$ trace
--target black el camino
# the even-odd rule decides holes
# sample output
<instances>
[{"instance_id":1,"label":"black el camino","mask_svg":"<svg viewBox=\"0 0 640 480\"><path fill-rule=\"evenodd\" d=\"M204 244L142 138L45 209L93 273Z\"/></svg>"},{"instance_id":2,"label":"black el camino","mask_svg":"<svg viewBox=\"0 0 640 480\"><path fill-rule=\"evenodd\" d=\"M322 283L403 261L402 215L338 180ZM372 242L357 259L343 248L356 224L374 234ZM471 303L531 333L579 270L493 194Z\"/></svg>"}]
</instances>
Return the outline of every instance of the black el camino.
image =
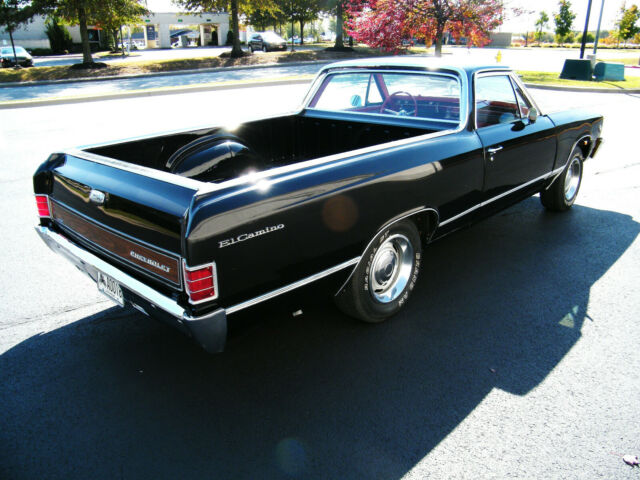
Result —
<instances>
[{"instance_id":1,"label":"black el camino","mask_svg":"<svg viewBox=\"0 0 640 480\"><path fill-rule=\"evenodd\" d=\"M250 120L233 127L211 126L54 153L35 172L34 187L40 220L36 231L53 251L65 256L97 283L99 290L122 306L129 304L144 313L172 323L212 353L224 350L228 319L233 313L332 274L336 281L335 302L345 313L366 322L379 322L397 312L409 298L421 269L421 251L431 242L538 192L545 208L564 212L576 201L583 175L583 162L594 155L601 141L602 116L584 111L544 114L514 72L502 66L458 66L423 57L371 59L336 63L321 68L299 110L286 115Z\"/></svg>"}]
</instances>

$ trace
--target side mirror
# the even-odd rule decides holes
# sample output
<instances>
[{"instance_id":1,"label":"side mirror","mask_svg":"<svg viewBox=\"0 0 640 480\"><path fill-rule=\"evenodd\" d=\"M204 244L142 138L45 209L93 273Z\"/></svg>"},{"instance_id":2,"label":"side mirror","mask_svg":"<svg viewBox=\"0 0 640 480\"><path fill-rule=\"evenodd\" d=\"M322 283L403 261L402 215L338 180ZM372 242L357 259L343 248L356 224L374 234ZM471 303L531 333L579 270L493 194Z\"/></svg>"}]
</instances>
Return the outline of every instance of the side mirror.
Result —
<instances>
[{"instance_id":1,"label":"side mirror","mask_svg":"<svg viewBox=\"0 0 640 480\"><path fill-rule=\"evenodd\" d=\"M528 115L529 122L534 124L538 117L538 112L536 108L535 107L531 107L529 110Z\"/></svg>"},{"instance_id":2,"label":"side mirror","mask_svg":"<svg viewBox=\"0 0 640 480\"><path fill-rule=\"evenodd\" d=\"M350 102L353 107L358 107L362 106L362 99L358 94L354 95L350 98Z\"/></svg>"}]
</instances>

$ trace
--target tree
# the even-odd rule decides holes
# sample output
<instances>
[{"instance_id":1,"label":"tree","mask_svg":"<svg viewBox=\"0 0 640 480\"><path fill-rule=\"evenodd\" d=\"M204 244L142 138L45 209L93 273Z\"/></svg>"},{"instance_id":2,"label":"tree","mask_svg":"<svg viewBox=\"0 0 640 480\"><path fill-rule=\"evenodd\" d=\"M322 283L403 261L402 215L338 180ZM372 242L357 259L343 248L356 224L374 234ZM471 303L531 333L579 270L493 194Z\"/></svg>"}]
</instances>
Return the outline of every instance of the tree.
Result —
<instances>
[{"instance_id":1,"label":"tree","mask_svg":"<svg viewBox=\"0 0 640 480\"><path fill-rule=\"evenodd\" d=\"M148 9L142 4L140 0L107 0L102 2L102 6L96 14L95 24L110 32L114 39L114 50L117 49L117 43L118 33L120 33L120 39L122 46L125 40L122 37L121 26L126 25L140 23L143 16L150 13Z\"/></svg>"},{"instance_id":2,"label":"tree","mask_svg":"<svg viewBox=\"0 0 640 480\"><path fill-rule=\"evenodd\" d=\"M214 11L223 11L230 12L231 16L231 28L233 39L230 57L237 58L244 55L241 46L239 34L239 16L241 14L249 18L252 13L257 10L268 11L273 11L277 10L274 0L173 0L173 3L184 8L189 11L209 12Z\"/></svg>"},{"instance_id":3,"label":"tree","mask_svg":"<svg viewBox=\"0 0 640 480\"><path fill-rule=\"evenodd\" d=\"M620 10L620 18L616 24L618 32L618 38L626 43L630 39L640 32L640 28L636 26L636 23L640 17L640 12L635 4L628 8L626 8L626 4L624 2Z\"/></svg>"},{"instance_id":4,"label":"tree","mask_svg":"<svg viewBox=\"0 0 640 480\"><path fill-rule=\"evenodd\" d=\"M298 22L300 29L301 45L304 41L304 26L317 18L321 8L319 0L278 0L277 5L280 12L282 12L282 17L291 22Z\"/></svg>"},{"instance_id":5,"label":"tree","mask_svg":"<svg viewBox=\"0 0 640 480\"><path fill-rule=\"evenodd\" d=\"M348 0L321 0L321 11L322 11L335 16L335 31L336 37L334 45L331 49L336 50L345 50L343 38L344 24L344 9L343 2L347 3L347 10L348 8Z\"/></svg>"},{"instance_id":6,"label":"tree","mask_svg":"<svg viewBox=\"0 0 640 480\"><path fill-rule=\"evenodd\" d=\"M502 0L351 0L348 9L350 21L348 21L349 33L355 38L371 46L389 51L394 51L402 48L402 40L415 37L424 39L427 46L435 41L435 55L441 56L443 37L446 30L456 39L466 38L469 45L485 45L489 40L489 32L502 24L504 8Z\"/></svg>"},{"instance_id":7,"label":"tree","mask_svg":"<svg viewBox=\"0 0 640 480\"><path fill-rule=\"evenodd\" d=\"M558 4L560 10L554 16L555 32L561 44L563 43L567 35L571 32L571 28L576 15L571 9L571 4L569 0L560 0Z\"/></svg>"},{"instance_id":8,"label":"tree","mask_svg":"<svg viewBox=\"0 0 640 480\"><path fill-rule=\"evenodd\" d=\"M56 15L70 24L76 24L79 26L83 53L83 64L86 66L93 66L94 64L89 43L88 26L90 19L95 18L97 13L101 7L102 2L99 0L57 0Z\"/></svg>"},{"instance_id":9,"label":"tree","mask_svg":"<svg viewBox=\"0 0 640 480\"><path fill-rule=\"evenodd\" d=\"M535 37L539 45L543 35L543 30L548 27L549 17L545 11L541 11L538 20L535 21L536 31Z\"/></svg>"},{"instance_id":10,"label":"tree","mask_svg":"<svg viewBox=\"0 0 640 480\"><path fill-rule=\"evenodd\" d=\"M51 7L51 3L43 0L28 1L22 0L0 0L0 27L3 27L9 35L13 51L15 64L18 66L18 64L13 37L13 32L33 19L36 14L45 14Z\"/></svg>"},{"instance_id":11,"label":"tree","mask_svg":"<svg viewBox=\"0 0 640 480\"><path fill-rule=\"evenodd\" d=\"M45 25L45 32L49 40L51 50L55 53L62 53L70 51L72 47L72 39L68 31L63 24L61 25L58 18L54 16L51 16L47 18Z\"/></svg>"}]
</instances>

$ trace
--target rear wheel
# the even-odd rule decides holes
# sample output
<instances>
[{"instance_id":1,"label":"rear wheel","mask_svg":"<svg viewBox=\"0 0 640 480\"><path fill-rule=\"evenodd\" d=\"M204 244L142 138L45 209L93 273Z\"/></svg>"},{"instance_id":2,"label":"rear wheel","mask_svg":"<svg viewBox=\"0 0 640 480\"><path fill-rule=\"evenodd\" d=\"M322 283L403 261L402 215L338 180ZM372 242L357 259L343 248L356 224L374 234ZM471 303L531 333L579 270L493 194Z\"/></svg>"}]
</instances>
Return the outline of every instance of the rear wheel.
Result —
<instances>
[{"instance_id":1,"label":"rear wheel","mask_svg":"<svg viewBox=\"0 0 640 480\"><path fill-rule=\"evenodd\" d=\"M421 259L421 244L419 232L413 222L407 220L397 223L379 233L366 250L351 278L336 298L337 305L345 313L366 322L377 323L396 313L406 302L417 281Z\"/></svg>"},{"instance_id":2,"label":"rear wheel","mask_svg":"<svg viewBox=\"0 0 640 480\"><path fill-rule=\"evenodd\" d=\"M541 191L540 198L543 205L548 209L552 211L566 211L572 206L576 199L580 188L583 171L583 157L581 151L577 150L573 152L567 165L559 177L547 188Z\"/></svg>"}]
</instances>

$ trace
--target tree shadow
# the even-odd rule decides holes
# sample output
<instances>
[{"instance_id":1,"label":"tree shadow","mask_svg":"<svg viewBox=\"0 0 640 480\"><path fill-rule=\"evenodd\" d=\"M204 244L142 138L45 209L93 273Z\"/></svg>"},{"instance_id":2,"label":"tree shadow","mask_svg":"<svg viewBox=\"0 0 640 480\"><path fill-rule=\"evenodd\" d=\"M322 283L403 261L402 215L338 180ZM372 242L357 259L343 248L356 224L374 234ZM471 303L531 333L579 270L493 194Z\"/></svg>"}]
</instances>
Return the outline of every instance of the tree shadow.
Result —
<instances>
[{"instance_id":1,"label":"tree shadow","mask_svg":"<svg viewBox=\"0 0 640 480\"><path fill-rule=\"evenodd\" d=\"M579 340L583 321L599 321L587 315L590 287L622 256L640 232L639 225L627 215L577 206L566 214L544 213L536 199L529 199L493 218L432 244L426 251L422 277L406 309L391 320L379 325L365 325L345 318L326 300L327 281L236 315L226 353L209 357L172 329L133 312L114 309L24 341L0 356L1 478L342 478L401 478L467 417L494 387L524 396L544 379ZM304 315L291 316L300 307Z\"/></svg>"}]
</instances>

